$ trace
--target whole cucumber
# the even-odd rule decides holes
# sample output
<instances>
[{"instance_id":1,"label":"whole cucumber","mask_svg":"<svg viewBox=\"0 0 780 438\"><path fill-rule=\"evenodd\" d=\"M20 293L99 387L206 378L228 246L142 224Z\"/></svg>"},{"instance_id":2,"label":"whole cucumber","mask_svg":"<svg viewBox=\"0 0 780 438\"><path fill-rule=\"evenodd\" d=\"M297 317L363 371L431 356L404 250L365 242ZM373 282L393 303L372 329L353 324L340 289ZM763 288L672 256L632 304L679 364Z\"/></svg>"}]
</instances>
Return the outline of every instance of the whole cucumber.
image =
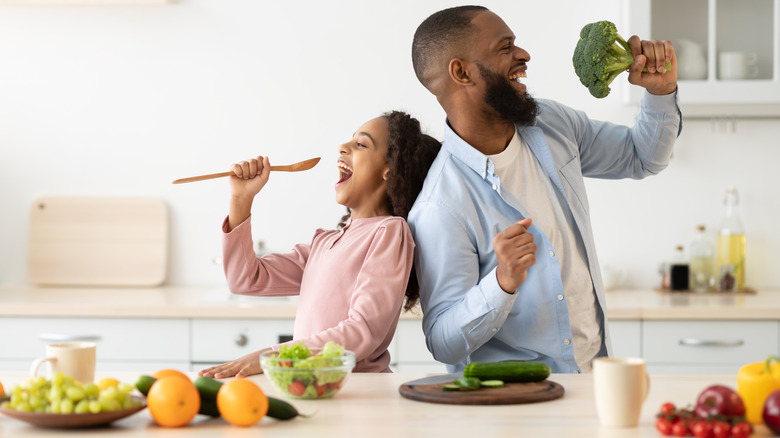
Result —
<instances>
[{"instance_id":1,"label":"whole cucumber","mask_svg":"<svg viewBox=\"0 0 780 438\"><path fill-rule=\"evenodd\" d=\"M223 383L210 377L200 376L193 383L198 390L201 397L201 406L199 414L208 415L215 417L220 416L216 401L217 395ZM267 396L269 405L266 416L280 420L289 420L301 415L293 406L284 401Z\"/></svg>"},{"instance_id":2,"label":"whole cucumber","mask_svg":"<svg viewBox=\"0 0 780 438\"><path fill-rule=\"evenodd\" d=\"M204 415L208 415L214 417L219 417L220 415L216 402L217 394L223 383L209 377L199 376L193 383L200 395L201 401L200 409L198 413Z\"/></svg>"},{"instance_id":3,"label":"whole cucumber","mask_svg":"<svg viewBox=\"0 0 780 438\"><path fill-rule=\"evenodd\" d=\"M474 377L483 380L500 380L508 383L521 382L538 382L547 379L551 373L551 369L547 364L540 362L516 361L502 361L498 362L473 362L466 365L463 372L464 377L469 378Z\"/></svg>"}]
</instances>

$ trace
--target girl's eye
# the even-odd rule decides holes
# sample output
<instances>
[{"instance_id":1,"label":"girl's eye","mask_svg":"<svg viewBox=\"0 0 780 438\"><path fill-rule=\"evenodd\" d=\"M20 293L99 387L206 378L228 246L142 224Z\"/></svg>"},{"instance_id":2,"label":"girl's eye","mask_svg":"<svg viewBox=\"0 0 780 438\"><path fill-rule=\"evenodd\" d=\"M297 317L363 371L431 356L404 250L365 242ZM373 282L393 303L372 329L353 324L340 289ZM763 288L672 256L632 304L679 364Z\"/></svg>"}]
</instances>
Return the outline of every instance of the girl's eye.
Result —
<instances>
[{"instance_id":1,"label":"girl's eye","mask_svg":"<svg viewBox=\"0 0 780 438\"><path fill-rule=\"evenodd\" d=\"M366 148L367 146L359 142L357 142L357 146L361 148Z\"/></svg>"}]
</instances>

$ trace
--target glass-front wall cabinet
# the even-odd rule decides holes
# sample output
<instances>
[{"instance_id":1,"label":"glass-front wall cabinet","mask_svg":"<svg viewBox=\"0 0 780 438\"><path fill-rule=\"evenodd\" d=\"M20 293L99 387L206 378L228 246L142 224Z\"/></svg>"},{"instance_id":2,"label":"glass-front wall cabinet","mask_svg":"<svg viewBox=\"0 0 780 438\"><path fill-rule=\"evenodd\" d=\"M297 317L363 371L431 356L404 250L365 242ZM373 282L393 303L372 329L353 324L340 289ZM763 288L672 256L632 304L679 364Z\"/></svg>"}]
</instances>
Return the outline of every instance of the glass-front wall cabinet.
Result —
<instances>
[{"instance_id":1,"label":"glass-front wall cabinet","mask_svg":"<svg viewBox=\"0 0 780 438\"><path fill-rule=\"evenodd\" d=\"M678 75L680 82L680 100L685 113L697 115L738 115L780 116L780 0L625 0L628 14L628 35L636 34L644 38L672 40L678 57ZM630 86L628 96L630 102L638 102L643 90Z\"/></svg>"}]
</instances>

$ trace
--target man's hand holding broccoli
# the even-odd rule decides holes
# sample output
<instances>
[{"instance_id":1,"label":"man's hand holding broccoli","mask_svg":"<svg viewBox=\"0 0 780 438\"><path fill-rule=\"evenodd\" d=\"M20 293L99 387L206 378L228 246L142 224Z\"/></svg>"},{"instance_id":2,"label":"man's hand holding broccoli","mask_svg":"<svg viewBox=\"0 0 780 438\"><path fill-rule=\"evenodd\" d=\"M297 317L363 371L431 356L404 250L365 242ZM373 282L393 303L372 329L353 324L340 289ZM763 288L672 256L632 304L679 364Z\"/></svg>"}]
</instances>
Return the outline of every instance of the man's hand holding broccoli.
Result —
<instances>
[{"instance_id":1,"label":"man's hand holding broccoli","mask_svg":"<svg viewBox=\"0 0 780 438\"><path fill-rule=\"evenodd\" d=\"M627 42L618 34L615 25L607 20L585 25L580 33L580 38L574 52L573 61L576 74L594 97L601 98L606 97L610 91L609 84L622 72L629 71L628 81L632 84L644 87L651 93L661 95L675 92L677 85L677 61L673 46L669 41L644 41L633 35Z\"/></svg>"}]
</instances>

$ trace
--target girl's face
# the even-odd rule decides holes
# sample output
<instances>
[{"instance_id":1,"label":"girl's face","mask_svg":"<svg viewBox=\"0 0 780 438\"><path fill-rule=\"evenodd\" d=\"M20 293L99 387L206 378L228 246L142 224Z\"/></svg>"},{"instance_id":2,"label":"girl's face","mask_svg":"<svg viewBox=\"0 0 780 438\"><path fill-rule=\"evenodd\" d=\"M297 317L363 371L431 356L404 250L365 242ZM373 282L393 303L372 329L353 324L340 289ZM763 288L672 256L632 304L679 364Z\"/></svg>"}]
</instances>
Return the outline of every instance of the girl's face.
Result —
<instances>
[{"instance_id":1,"label":"girl's face","mask_svg":"<svg viewBox=\"0 0 780 438\"><path fill-rule=\"evenodd\" d=\"M386 187L386 179L389 169L386 159L387 147L389 135L387 118L379 117L364 123L354 134L351 140L338 147L339 157L337 164L339 171L339 179L335 187L337 202L351 209L351 218L361 218L388 215Z\"/></svg>"}]
</instances>

